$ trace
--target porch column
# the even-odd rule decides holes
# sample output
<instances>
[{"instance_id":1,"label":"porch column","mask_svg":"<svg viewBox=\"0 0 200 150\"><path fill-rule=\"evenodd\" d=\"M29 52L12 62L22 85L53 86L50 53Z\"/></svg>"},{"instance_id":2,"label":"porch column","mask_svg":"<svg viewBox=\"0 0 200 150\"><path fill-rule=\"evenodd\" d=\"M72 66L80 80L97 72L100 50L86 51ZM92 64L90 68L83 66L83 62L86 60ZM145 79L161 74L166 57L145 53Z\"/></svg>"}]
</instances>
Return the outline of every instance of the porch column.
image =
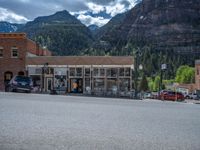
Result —
<instances>
[{"instance_id":1,"label":"porch column","mask_svg":"<svg viewBox=\"0 0 200 150\"><path fill-rule=\"evenodd\" d=\"M83 95L85 92L85 87L86 89L85 84L85 67L82 67L82 73L83 85Z\"/></svg>"},{"instance_id":2,"label":"porch column","mask_svg":"<svg viewBox=\"0 0 200 150\"><path fill-rule=\"evenodd\" d=\"M130 68L130 91L131 91L133 87L132 88L132 83L133 79L132 81L133 75L132 77L133 73L133 69Z\"/></svg>"},{"instance_id":3,"label":"porch column","mask_svg":"<svg viewBox=\"0 0 200 150\"><path fill-rule=\"evenodd\" d=\"M120 91L119 88L120 88L119 83L119 68L117 68L117 93L118 95Z\"/></svg>"}]
</instances>

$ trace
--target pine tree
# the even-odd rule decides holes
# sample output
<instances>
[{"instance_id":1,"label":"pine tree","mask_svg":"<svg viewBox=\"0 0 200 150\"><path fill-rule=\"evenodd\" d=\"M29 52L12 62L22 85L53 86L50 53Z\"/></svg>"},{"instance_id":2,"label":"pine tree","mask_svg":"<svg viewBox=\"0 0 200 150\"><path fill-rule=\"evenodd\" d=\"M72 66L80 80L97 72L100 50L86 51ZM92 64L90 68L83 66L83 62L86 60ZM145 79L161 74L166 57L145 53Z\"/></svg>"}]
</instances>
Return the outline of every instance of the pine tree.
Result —
<instances>
[{"instance_id":1,"label":"pine tree","mask_svg":"<svg viewBox=\"0 0 200 150\"><path fill-rule=\"evenodd\" d=\"M143 75L142 80L141 80L139 88L140 88L140 91L145 91L145 92L149 90L148 83L147 79L145 75Z\"/></svg>"}]
</instances>

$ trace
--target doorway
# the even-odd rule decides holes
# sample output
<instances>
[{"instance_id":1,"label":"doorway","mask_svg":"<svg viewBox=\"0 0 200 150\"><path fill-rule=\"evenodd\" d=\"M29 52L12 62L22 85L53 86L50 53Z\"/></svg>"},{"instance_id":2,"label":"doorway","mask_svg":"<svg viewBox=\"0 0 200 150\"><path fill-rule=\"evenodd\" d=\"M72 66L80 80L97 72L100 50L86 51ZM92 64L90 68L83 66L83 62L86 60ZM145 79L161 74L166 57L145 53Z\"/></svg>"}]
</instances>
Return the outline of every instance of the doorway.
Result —
<instances>
[{"instance_id":1,"label":"doorway","mask_svg":"<svg viewBox=\"0 0 200 150\"><path fill-rule=\"evenodd\" d=\"M52 89L53 91L53 78L46 78L46 86L45 91L50 92Z\"/></svg>"},{"instance_id":2,"label":"doorway","mask_svg":"<svg viewBox=\"0 0 200 150\"><path fill-rule=\"evenodd\" d=\"M12 79L13 75L13 73L9 71L8 71L4 73L4 82L8 82Z\"/></svg>"},{"instance_id":3,"label":"doorway","mask_svg":"<svg viewBox=\"0 0 200 150\"><path fill-rule=\"evenodd\" d=\"M4 81L5 91L8 91L8 84L12 78L13 77L13 73L9 71L8 71L4 73Z\"/></svg>"}]
</instances>

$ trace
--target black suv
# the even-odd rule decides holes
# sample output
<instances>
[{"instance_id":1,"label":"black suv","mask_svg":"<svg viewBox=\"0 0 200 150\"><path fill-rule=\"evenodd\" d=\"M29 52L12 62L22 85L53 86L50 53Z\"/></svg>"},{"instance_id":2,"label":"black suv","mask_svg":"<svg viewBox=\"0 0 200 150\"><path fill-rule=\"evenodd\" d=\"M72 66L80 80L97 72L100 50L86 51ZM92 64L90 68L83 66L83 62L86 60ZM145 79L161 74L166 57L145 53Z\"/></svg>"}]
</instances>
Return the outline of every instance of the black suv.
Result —
<instances>
[{"instance_id":1,"label":"black suv","mask_svg":"<svg viewBox=\"0 0 200 150\"><path fill-rule=\"evenodd\" d=\"M22 76L16 76L12 78L6 87L6 91L8 92L12 92L23 91L29 93L31 92L33 84L32 79L30 77Z\"/></svg>"}]
</instances>

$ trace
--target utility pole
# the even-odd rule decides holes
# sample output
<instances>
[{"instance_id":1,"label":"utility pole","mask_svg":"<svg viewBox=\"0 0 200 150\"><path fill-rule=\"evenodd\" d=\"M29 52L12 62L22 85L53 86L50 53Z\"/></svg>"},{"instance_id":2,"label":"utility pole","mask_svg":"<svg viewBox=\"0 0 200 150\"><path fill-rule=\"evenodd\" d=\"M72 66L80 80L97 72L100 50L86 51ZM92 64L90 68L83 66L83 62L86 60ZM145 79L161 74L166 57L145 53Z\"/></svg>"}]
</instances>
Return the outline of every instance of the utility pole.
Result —
<instances>
[{"instance_id":1,"label":"utility pole","mask_svg":"<svg viewBox=\"0 0 200 150\"><path fill-rule=\"evenodd\" d=\"M140 69L139 66L139 59L141 56L141 50L142 49L138 48L137 49L134 56L134 85L135 89L134 98L135 99L139 98L137 97L138 91L138 69Z\"/></svg>"}]
</instances>

